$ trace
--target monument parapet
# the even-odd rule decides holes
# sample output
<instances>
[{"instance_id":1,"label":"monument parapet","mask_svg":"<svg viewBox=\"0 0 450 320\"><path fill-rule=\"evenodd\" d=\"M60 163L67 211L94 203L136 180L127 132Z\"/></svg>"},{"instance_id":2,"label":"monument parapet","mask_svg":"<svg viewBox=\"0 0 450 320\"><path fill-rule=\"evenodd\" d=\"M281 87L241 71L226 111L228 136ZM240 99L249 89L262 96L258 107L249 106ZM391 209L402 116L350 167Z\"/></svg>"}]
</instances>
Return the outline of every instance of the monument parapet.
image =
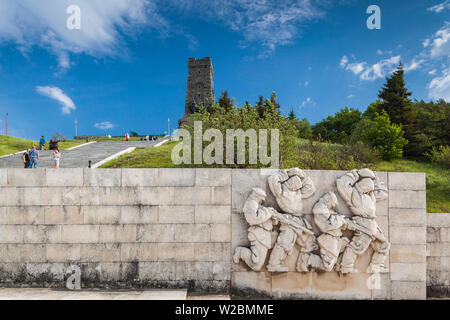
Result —
<instances>
[{"instance_id":1,"label":"monument parapet","mask_svg":"<svg viewBox=\"0 0 450 320\"><path fill-rule=\"evenodd\" d=\"M310 299L425 299L427 275L426 244L426 203L425 174L373 172L369 170L346 171L230 169L157 168L150 169L38 169L31 171L19 169L0 169L0 285L12 287L64 287L68 270L80 269L81 288L156 288L186 288L199 293L233 293L241 296Z\"/></svg>"}]
</instances>

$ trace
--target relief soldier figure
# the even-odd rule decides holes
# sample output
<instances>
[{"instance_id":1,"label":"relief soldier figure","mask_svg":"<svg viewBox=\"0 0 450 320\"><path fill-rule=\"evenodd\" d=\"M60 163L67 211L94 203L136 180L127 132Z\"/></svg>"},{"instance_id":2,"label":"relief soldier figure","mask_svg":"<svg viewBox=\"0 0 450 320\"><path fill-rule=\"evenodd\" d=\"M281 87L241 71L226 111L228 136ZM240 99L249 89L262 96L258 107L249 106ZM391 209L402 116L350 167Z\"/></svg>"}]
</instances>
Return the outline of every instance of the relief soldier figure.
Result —
<instances>
[{"instance_id":1,"label":"relief soldier figure","mask_svg":"<svg viewBox=\"0 0 450 320\"><path fill-rule=\"evenodd\" d=\"M273 226L272 225L272 213L275 211L271 208L267 208L261 205L266 197L265 191L259 188L254 188L244 205L243 210L246 220L250 226L248 230L248 238L251 244L250 248L242 247L236 247L233 259L233 261L238 264L241 259L253 270L258 272L262 267L265 261L268 251L271 247L271 234Z\"/></svg>"},{"instance_id":2,"label":"relief soldier figure","mask_svg":"<svg viewBox=\"0 0 450 320\"><path fill-rule=\"evenodd\" d=\"M268 178L269 187L283 213L273 212L273 217L275 224L280 224L279 233L276 243L271 253L267 269L270 272L288 272L288 267L281 265L287 256L292 254L293 248L296 242L300 247L300 251L304 253L311 252L317 248L314 233L311 231L312 227L302 216L303 200L312 196L315 192L315 188L310 178L306 176L304 172L298 168L294 168L289 170L281 170Z\"/></svg>"},{"instance_id":3,"label":"relief soldier figure","mask_svg":"<svg viewBox=\"0 0 450 320\"><path fill-rule=\"evenodd\" d=\"M371 245L374 250L370 264L367 270L368 273L378 273L384 271L384 262L388 253L390 248L390 244L376 222L376 202L387 198L387 189L371 170L367 169L362 169L349 172L337 179L336 183L339 193L346 202L354 216L352 219L347 219L347 229L355 231L353 238L346 248L343 255L340 270L344 274L358 272L354 268L354 264L358 256L362 255Z\"/></svg>"},{"instance_id":4,"label":"relief soldier figure","mask_svg":"<svg viewBox=\"0 0 450 320\"><path fill-rule=\"evenodd\" d=\"M298 260L297 267L297 272L308 272L310 267L314 268L315 270L332 271L338 259L339 255L348 243L349 241L347 238L342 236L342 232L346 227L346 223L345 216L334 211L335 208L338 202L336 195L332 192L328 192L317 202L313 208L314 222L322 233L317 239L320 250L320 255L309 253L301 253Z\"/></svg>"}]
</instances>

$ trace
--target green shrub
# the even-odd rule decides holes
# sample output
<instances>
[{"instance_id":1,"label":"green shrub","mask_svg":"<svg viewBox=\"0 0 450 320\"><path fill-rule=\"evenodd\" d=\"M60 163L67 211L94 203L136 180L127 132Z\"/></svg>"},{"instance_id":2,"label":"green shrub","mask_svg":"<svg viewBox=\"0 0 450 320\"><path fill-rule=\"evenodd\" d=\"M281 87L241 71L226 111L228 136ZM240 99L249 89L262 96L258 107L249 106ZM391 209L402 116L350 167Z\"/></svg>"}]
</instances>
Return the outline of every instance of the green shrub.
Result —
<instances>
[{"instance_id":1,"label":"green shrub","mask_svg":"<svg viewBox=\"0 0 450 320\"><path fill-rule=\"evenodd\" d=\"M378 150L383 160L390 160L402 157L403 151L403 147L409 142L403 137L403 133L401 125L391 124L389 117L385 111L382 109L380 113L376 112L370 117L364 117L358 124L352 134L351 141L355 143L360 140L375 149Z\"/></svg>"},{"instance_id":2,"label":"green shrub","mask_svg":"<svg viewBox=\"0 0 450 320\"><path fill-rule=\"evenodd\" d=\"M438 147L434 147L429 155L430 161L444 168L450 169L450 146L442 146Z\"/></svg>"},{"instance_id":3,"label":"green shrub","mask_svg":"<svg viewBox=\"0 0 450 320\"><path fill-rule=\"evenodd\" d=\"M309 142L301 147L296 162L290 166L297 166L305 169L322 170L350 170L359 168L372 166L380 160L380 157L378 152L361 142L358 142L354 144L338 145L334 145L325 143L309 141Z\"/></svg>"},{"instance_id":4,"label":"green shrub","mask_svg":"<svg viewBox=\"0 0 450 320\"><path fill-rule=\"evenodd\" d=\"M312 128L312 132L315 139L322 139L326 141L334 142L339 143L347 143L352 133L356 126L361 120L361 113L359 110L345 107L338 112L333 115L328 116L327 118L316 124Z\"/></svg>"},{"instance_id":5,"label":"green shrub","mask_svg":"<svg viewBox=\"0 0 450 320\"><path fill-rule=\"evenodd\" d=\"M184 128L190 132L192 137L194 136L194 122L201 121L203 134L207 129L216 129L220 131L224 138L224 155L223 153L224 164L220 165L215 164L211 165L203 164L198 166L206 167L256 168L267 167L269 166L261 164L258 157L258 164L249 164L249 142L247 138L245 144L246 164L225 164L226 154L226 143L225 139L227 129L241 129L245 131L249 129L253 129L258 133L260 129L267 129L268 133L267 144L267 153L271 155L271 145L272 129L279 129L279 139L280 166L286 166L296 155L295 141L297 138L298 132L294 124L278 110L276 97L273 93L271 99L262 100L264 108L258 108L258 105L253 106L247 103L241 108L238 107L226 108L218 104L213 105L208 108L201 107L200 105L196 113L192 114L188 123ZM236 161L237 148L235 148L234 155ZM204 146L209 144L204 142ZM259 156L259 148L257 152ZM192 139L192 146L194 142Z\"/></svg>"}]
</instances>

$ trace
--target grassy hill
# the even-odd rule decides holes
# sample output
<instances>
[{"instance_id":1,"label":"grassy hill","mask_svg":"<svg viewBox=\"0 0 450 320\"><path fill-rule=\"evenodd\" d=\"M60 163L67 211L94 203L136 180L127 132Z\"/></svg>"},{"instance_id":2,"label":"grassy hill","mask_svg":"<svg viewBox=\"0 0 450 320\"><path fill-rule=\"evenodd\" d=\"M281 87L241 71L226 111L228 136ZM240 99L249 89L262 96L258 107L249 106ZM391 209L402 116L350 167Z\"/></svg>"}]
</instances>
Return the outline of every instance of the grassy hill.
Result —
<instances>
[{"instance_id":1,"label":"grassy hill","mask_svg":"<svg viewBox=\"0 0 450 320\"><path fill-rule=\"evenodd\" d=\"M30 148L34 145L38 146L39 142L24 139L10 136L0 135L0 156L2 156L14 153ZM85 141L80 141L66 140L58 144L60 150L63 150L85 143ZM44 149L48 149L49 143L48 145L48 141Z\"/></svg>"},{"instance_id":2,"label":"grassy hill","mask_svg":"<svg viewBox=\"0 0 450 320\"><path fill-rule=\"evenodd\" d=\"M430 163L419 162L410 160L396 160L391 162L381 161L369 167L375 171L402 172L426 172L427 182L427 211L435 213L450 212L450 170L445 169ZM177 167L199 167L194 165L186 165L178 166L174 165L171 159L171 154L173 147L179 142L170 141L161 146L138 150L120 157L102 166L102 168L155 168L162 167L166 168ZM305 140L298 140L299 146L305 146L308 142ZM334 143L333 145L328 145L331 149L340 147ZM313 169L330 169L318 167Z\"/></svg>"},{"instance_id":3,"label":"grassy hill","mask_svg":"<svg viewBox=\"0 0 450 320\"><path fill-rule=\"evenodd\" d=\"M427 212L434 213L450 213L450 170L443 168L431 163L427 163L410 160L395 160L390 162L384 161L376 164L372 169L379 171L398 172L426 172L427 203Z\"/></svg>"},{"instance_id":4,"label":"grassy hill","mask_svg":"<svg viewBox=\"0 0 450 320\"><path fill-rule=\"evenodd\" d=\"M26 149L37 143L29 140L13 137L10 136L0 135L0 156L18 152Z\"/></svg>"}]
</instances>

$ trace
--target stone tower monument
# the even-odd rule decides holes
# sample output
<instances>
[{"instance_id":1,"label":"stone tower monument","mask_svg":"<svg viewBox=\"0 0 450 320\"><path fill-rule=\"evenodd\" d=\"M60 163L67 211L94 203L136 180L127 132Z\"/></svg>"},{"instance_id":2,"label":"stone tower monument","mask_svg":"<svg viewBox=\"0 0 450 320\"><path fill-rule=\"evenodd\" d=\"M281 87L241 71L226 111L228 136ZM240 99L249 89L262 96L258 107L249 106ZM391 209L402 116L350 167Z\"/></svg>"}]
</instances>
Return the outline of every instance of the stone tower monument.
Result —
<instances>
[{"instance_id":1,"label":"stone tower monument","mask_svg":"<svg viewBox=\"0 0 450 320\"><path fill-rule=\"evenodd\" d=\"M214 103L215 99L214 93L213 80L214 71L213 70L212 61L210 57L206 57L202 59L190 58L188 60L188 74L187 89L185 105L185 114L178 122L179 127L187 123L190 115L195 112L196 105L202 104L205 106L209 103Z\"/></svg>"}]
</instances>

